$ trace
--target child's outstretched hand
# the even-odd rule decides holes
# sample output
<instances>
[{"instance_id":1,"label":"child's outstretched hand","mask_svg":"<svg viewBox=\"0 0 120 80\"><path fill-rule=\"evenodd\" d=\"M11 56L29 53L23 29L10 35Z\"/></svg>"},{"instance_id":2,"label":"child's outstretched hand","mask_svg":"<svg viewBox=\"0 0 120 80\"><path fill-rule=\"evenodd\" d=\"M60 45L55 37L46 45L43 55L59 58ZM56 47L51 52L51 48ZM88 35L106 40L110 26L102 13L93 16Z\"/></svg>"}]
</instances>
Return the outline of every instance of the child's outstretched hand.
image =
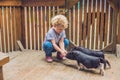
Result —
<instances>
[{"instance_id":1,"label":"child's outstretched hand","mask_svg":"<svg viewBox=\"0 0 120 80\"><path fill-rule=\"evenodd\" d=\"M62 50L61 54L65 56L66 56L67 52L66 50Z\"/></svg>"}]
</instances>

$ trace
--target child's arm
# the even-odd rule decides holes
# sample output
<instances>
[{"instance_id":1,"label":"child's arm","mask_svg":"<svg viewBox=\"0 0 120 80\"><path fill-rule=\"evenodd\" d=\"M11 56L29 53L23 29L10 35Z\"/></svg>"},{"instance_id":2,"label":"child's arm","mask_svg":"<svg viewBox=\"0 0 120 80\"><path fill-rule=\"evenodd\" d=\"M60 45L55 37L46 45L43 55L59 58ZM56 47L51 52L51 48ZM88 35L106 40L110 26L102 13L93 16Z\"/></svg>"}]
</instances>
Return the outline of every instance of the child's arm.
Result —
<instances>
[{"instance_id":1,"label":"child's arm","mask_svg":"<svg viewBox=\"0 0 120 80\"><path fill-rule=\"evenodd\" d=\"M58 46L55 41L56 40L51 40L52 43L54 48L59 52L63 54L64 55L66 55L66 53L64 52L65 51L58 47ZM64 44L64 43L63 42L63 44Z\"/></svg>"},{"instance_id":2,"label":"child's arm","mask_svg":"<svg viewBox=\"0 0 120 80\"><path fill-rule=\"evenodd\" d=\"M64 38L61 38L59 42L59 44L60 48L64 51L66 51L64 45Z\"/></svg>"},{"instance_id":3,"label":"child's arm","mask_svg":"<svg viewBox=\"0 0 120 80\"><path fill-rule=\"evenodd\" d=\"M64 42L64 38L61 38L59 42L60 49L61 48L64 52L66 55L67 53L66 49L65 51Z\"/></svg>"}]
</instances>

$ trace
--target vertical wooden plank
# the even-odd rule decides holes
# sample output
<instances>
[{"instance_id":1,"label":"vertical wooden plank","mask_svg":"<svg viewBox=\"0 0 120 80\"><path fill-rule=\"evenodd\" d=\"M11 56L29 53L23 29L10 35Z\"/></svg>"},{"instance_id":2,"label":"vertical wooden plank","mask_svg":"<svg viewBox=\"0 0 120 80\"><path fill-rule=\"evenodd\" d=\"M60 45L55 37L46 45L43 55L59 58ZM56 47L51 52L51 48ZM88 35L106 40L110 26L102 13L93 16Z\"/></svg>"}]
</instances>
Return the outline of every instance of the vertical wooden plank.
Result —
<instances>
[{"instance_id":1,"label":"vertical wooden plank","mask_svg":"<svg viewBox=\"0 0 120 80\"><path fill-rule=\"evenodd\" d=\"M49 13L48 11L49 15L49 30L51 26L50 20L51 22L51 6L49 6ZM58 9L59 11L59 8Z\"/></svg>"},{"instance_id":2,"label":"vertical wooden plank","mask_svg":"<svg viewBox=\"0 0 120 80\"><path fill-rule=\"evenodd\" d=\"M105 20L105 31L104 40L105 44L104 42L104 48L107 44L107 36L110 36L107 34L108 30L108 14L109 8L108 10L109 6L108 8L108 2L106 2L106 7Z\"/></svg>"},{"instance_id":3,"label":"vertical wooden plank","mask_svg":"<svg viewBox=\"0 0 120 80\"><path fill-rule=\"evenodd\" d=\"M11 10L10 12L11 8L12 7L8 7L8 22L9 32L9 36L8 34L9 38L9 41L10 51L14 50L12 48L12 44L11 41L12 43L11 39L12 37L11 30L11 19L10 21L11 17L11 12L10 14Z\"/></svg>"},{"instance_id":4,"label":"vertical wooden plank","mask_svg":"<svg viewBox=\"0 0 120 80\"><path fill-rule=\"evenodd\" d=\"M85 43L85 47L88 48L88 45L87 47L88 44L87 45L88 42L88 16L89 4L89 0L87 0L86 7L87 8L86 13L86 38Z\"/></svg>"},{"instance_id":5,"label":"vertical wooden plank","mask_svg":"<svg viewBox=\"0 0 120 80\"><path fill-rule=\"evenodd\" d=\"M48 24L49 18L49 10L48 6L45 6L45 20L46 32L47 33L49 29L49 22ZM56 11L56 13L57 13L57 12Z\"/></svg>"},{"instance_id":6,"label":"vertical wooden plank","mask_svg":"<svg viewBox=\"0 0 120 80\"><path fill-rule=\"evenodd\" d=\"M104 22L104 0L101 0L102 3L101 8L102 9L101 12L101 17L100 30L100 49L102 49L103 43L103 34L104 36L103 32Z\"/></svg>"},{"instance_id":7,"label":"vertical wooden plank","mask_svg":"<svg viewBox=\"0 0 120 80\"><path fill-rule=\"evenodd\" d=\"M6 34L8 46L8 52L12 51L11 40L11 29L10 18L11 20L10 13L10 7L6 7L6 32L7 30Z\"/></svg>"},{"instance_id":8,"label":"vertical wooden plank","mask_svg":"<svg viewBox=\"0 0 120 80\"><path fill-rule=\"evenodd\" d=\"M36 37L37 41L38 50L40 50L40 36L39 25L40 27L39 20L39 7L37 5L37 11L36 9L37 17L36 15L37 19L37 39Z\"/></svg>"},{"instance_id":9,"label":"vertical wooden plank","mask_svg":"<svg viewBox=\"0 0 120 80\"><path fill-rule=\"evenodd\" d=\"M28 34L28 48L30 49L31 44L30 43L30 16L29 18L30 14L29 7L27 7L28 13L28 20L27 25L28 23L28 32L27 30Z\"/></svg>"},{"instance_id":10,"label":"vertical wooden plank","mask_svg":"<svg viewBox=\"0 0 120 80\"><path fill-rule=\"evenodd\" d=\"M73 42L75 42L75 4L73 7Z\"/></svg>"},{"instance_id":11,"label":"vertical wooden plank","mask_svg":"<svg viewBox=\"0 0 120 80\"><path fill-rule=\"evenodd\" d=\"M70 38L71 36L71 41L73 41L73 8L72 6L70 13L71 11L71 17L70 15L71 23L71 35Z\"/></svg>"},{"instance_id":12,"label":"vertical wooden plank","mask_svg":"<svg viewBox=\"0 0 120 80\"><path fill-rule=\"evenodd\" d=\"M87 34L87 48L89 48L90 40L90 32L91 20L91 0L89 0L89 4L88 11L88 27L87 31L88 29Z\"/></svg>"},{"instance_id":13,"label":"vertical wooden plank","mask_svg":"<svg viewBox=\"0 0 120 80\"><path fill-rule=\"evenodd\" d=\"M75 5L75 32L74 30L75 34L75 44L77 44L77 39L78 37L76 36L80 34L77 34L78 30L77 32L78 28L78 23L77 25L78 21L78 8L76 3Z\"/></svg>"},{"instance_id":14,"label":"vertical wooden plank","mask_svg":"<svg viewBox=\"0 0 120 80\"><path fill-rule=\"evenodd\" d=\"M10 42L8 41L10 41L9 37L10 39L9 32L9 22L8 13L9 15L8 11L8 7L6 7L6 27L7 31L6 29L7 33L6 32L7 36L6 34L7 40L8 52L10 52Z\"/></svg>"},{"instance_id":15,"label":"vertical wooden plank","mask_svg":"<svg viewBox=\"0 0 120 80\"><path fill-rule=\"evenodd\" d=\"M5 33L6 41L5 39L6 45L6 51L8 52L9 47L8 49L8 41L9 43L8 39L8 35L7 37L8 33L8 29L7 24L8 26L7 21L7 7L5 7L4 10L4 21Z\"/></svg>"},{"instance_id":16,"label":"vertical wooden plank","mask_svg":"<svg viewBox=\"0 0 120 80\"><path fill-rule=\"evenodd\" d=\"M41 30L41 7L38 7L39 21L38 19L39 23L39 34L40 38L39 36L39 44L40 42L39 46L41 50L42 49L41 46L42 42L40 41L42 41Z\"/></svg>"},{"instance_id":17,"label":"vertical wooden plank","mask_svg":"<svg viewBox=\"0 0 120 80\"><path fill-rule=\"evenodd\" d=\"M16 27L15 14L15 7L12 8L13 14L12 18L13 17L12 19L13 25L13 38L14 46L14 50L16 50Z\"/></svg>"},{"instance_id":18,"label":"vertical wooden plank","mask_svg":"<svg viewBox=\"0 0 120 80\"><path fill-rule=\"evenodd\" d=\"M25 44L26 42L25 46L26 44L26 49L28 49L28 35L27 28L28 30L27 26L28 28L27 21L27 7L24 7L24 13L25 17L24 15L25 23Z\"/></svg>"},{"instance_id":19,"label":"vertical wooden plank","mask_svg":"<svg viewBox=\"0 0 120 80\"><path fill-rule=\"evenodd\" d=\"M24 22L25 26L25 39L26 49L29 49L30 48L29 43L29 8L28 7L24 7L24 17L25 15L24 20L25 24Z\"/></svg>"},{"instance_id":20,"label":"vertical wooden plank","mask_svg":"<svg viewBox=\"0 0 120 80\"><path fill-rule=\"evenodd\" d=\"M45 29L46 29L45 24L45 7L43 5L42 14L43 16L42 17L43 27L42 25L43 31L43 42L46 34ZM55 14L54 13L54 15L55 15Z\"/></svg>"},{"instance_id":21,"label":"vertical wooden plank","mask_svg":"<svg viewBox=\"0 0 120 80\"><path fill-rule=\"evenodd\" d=\"M119 4L119 8L118 21L119 21L118 24L118 37L117 35L118 38L117 43L120 44L120 2Z\"/></svg>"},{"instance_id":22,"label":"vertical wooden plank","mask_svg":"<svg viewBox=\"0 0 120 80\"><path fill-rule=\"evenodd\" d=\"M36 36L35 34L36 38L36 50L40 50L38 48L38 33L39 27L37 18L39 18L37 11L38 6L36 6L35 9L35 32Z\"/></svg>"},{"instance_id":23,"label":"vertical wooden plank","mask_svg":"<svg viewBox=\"0 0 120 80\"><path fill-rule=\"evenodd\" d=\"M10 51L12 51L12 47L11 38L12 38L11 31L11 26L10 22L12 21L10 21L11 17L10 10L11 10L9 6L8 8L8 22L9 34L9 41Z\"/></svg>"},{"instance_id":24,"label":"vertical wooden plank","mask_svg":"<svg viewBox=\"0 0 120 80\"><path fill-rule=\"evenodd\" d=\"M87 29L86 30L87 26L86 27L87 19L87 0L84 0L84 17L83 30L83 47L85 47L86 42L85 44L86 40L86 35L87 37L86 33Z\"/></svg>"},{"instance_id":25,"label":"vertical wooden plank","mask_svg":"<svg viewBox=\"0 0 120 80\"><path fill-rule=\"evenodd\" d=\"M5 52L4 47L5 46L4 43L4 34L3 21L3 7L1 7L0 10L1 23L0 25L1 27L1 37L2 41L1 39L2 42L1 46L2 44L2 52Z\"/></svg>"},{"instance_id":26,"label":"vertical wooden plank","mask_svg":"<svg viewBox=\"0 0 120 80\"><path fill-rule=\"evenodd\" d=\"M92 29L93 31L92 27L93 29L92 25L93 27L92 22L92 18L93 14L92 16L93 12L93 0L91 0L91 16L90 29L90 38L89 49L92 49L92 42L91 44L92 40Z\"/></svg>"},{"instance_id":27,"label":"vertical wooden plank","mask_svg":"<svg viewBox=\"0 0 120 80\"><path fill-rule=\"evenodd\" d=\"M35 38L36 42L36 50L38 50L38 30L37 25L38 27L37 19L37 15L38 17L37 12L37 5L35 8L35 34L36 40Z\"/></svg>"},{"instance_id":28,"label":"vertical wooden plank","mask_svg":"<svg viewBox=\"0 0 120 80\"><path fill-rule=\"evenodd\" d=\"M49 17L50 19L49 12L49 6L46 6L46 22L47 30L46 31L47 33L50 28L49 23L50 25L49 20L50 20Z\"/></svg>"},{"instance_id":29,"label":"vertical wooden plank","mask_svg":"<svg viewBox=\"0 0 120 80\"><path fill-rule=\"evenodd\" d=\"M54 6L52 7L53 11L53 16L55 16L55 7Z\"/></svg>"},{"instance_id":30,"label":"vertical wooden plank","mask_svg":"<svg viewBox=\"0 0 120 80\"><path fill-rule=\"evenodd\" d=\"M6 30L5 25L5 9L6 8L2 7L2 22L3 20L2 24L3 28L3 32L4 44L4 52L6 53L7 52L6 45L6 35L5 31L6 33L5 28Z\"/></svg>"},{"instance_id":31,"label":"vertical wooden plank","mask_svg":"<svg viewBox=\"0 0 120 80\"><path fill-rule=\"evenodd\" d=\"M82 29L81 41L81 46L83 46L83 40L84 28L84 4L85 4L84 0L82 0L82 21L81 26L82 24L81 31Z\"/></svg>"},{"instance_id":32,"label":"vertical wooden plank","mask_svg":"<svg viewBox=\"0 0 120 80\"><path fill-rule=\"evenodd\" d=\"M30 40L30 48L32 51L32 28L31 15L31 7L29 7L29 28Z\"/></svg>"},{"instance_id":33,"label":"vertical wooden plank","mask_svg":"<svg viewBox=\"0 0 120 80\"><path fill-rule=\"evenodd\" d=\"M32 35L32 50L34 50L34 20L33 19L34 17L33 12L34 14L33 8L34 10L34 6L32 6L31 9L31 23L32 29L31 27Z\"/></svg>"},{"instance_id":34,"label":"vertical wooden plank","mask_svg":"<svg viewBox=\"0 0 120 80\"><path fill-rule=\"evenodd\" d=\"M98 43L99 45L98 41L99 43L99 38L100 32L99 31L100 19L100 0L97 0L97 14L96 23L97 21L96 28L96 45L95 49L98 49Z\"/></svg>"},{"instance_id":35,"label":"vertical wooden plank","mask_svg":"<svg viewBox=\"0 0 120 80\"><path fill-rule=\"evenodd\" d=\"M11 45L11 51L15 50L14 49L13 40L13 28L12 17L13 19L12 15L13 17L12 11L12 7L10 7L10 29L11 39L11 43L10 41Z\"/></svg>"},{"instance_id":36,"label":"vertical wooden plank","mask_svg":"<svg viewBox=\"0 0 120 80\"><path fill-rule=\"evenodd\" d=\"M4 34L4 40L5 48L6 52L5 50L6 53L8 49L7 46L8 48L7 43L7 39L6 34L7 36L7 32L6 29L7 31L6 24L6 7L4 7L3 10L4 14L3 12L3 22L4 32L3 30Z\"/></svg>"},{"instance_id":37,"label":"vertical wooden plank","mask_svg":"<svg viewBox=\"0 0 120 80\"><path fill-rule=\"evenodd\" d=\"M80 18L79 22L80 26L79 24L79 36L80 34L79 41L79 45L81 45L82 37L82 7L83 9L82 2L83 0L82 1L80 0L80 13L79 20Z\"/></svg>"},{"instance_id":38,"label":"vertical wooden plank","mask_svg":"<svg viewBox=\"0 0 120 80\"><path fill-rule=\"evenodd\" d=\"M34 41L33 39L34 43L34 50L36 50L36 37L35 24L36 20L35 19L35 7L33 7L33 31L34 39L33 37Z\"/></svg>"},{"instance_id":39,"label":"vertical wooden plank","mask_svg":"<svg viewBox=\"0 0 120 80\"><path fill-rule=\"evenodd\" d=\"M34 39L35 35L34 37L35 31L35 27L34 23L35 25L34 14L35 6L32 6L31 11L31 16L32 14L31 18L32 28L32 41L33 45L32 46L32 50L36 49L35 48L35 37Z\"/></svg>"},{"instance_id":40,"label":"vertical wooden plank","mask_svg":"<svg viewBox=\"0 0 120 80\"><path fill-rule=\"evenodd\" d=\"M71 13L71 41L73 41L73 8L72 6Z\"/></svg>"},{"instance_id":41,"label":"vertical wooden plank","mask_svg":"<svg viewBox=\"0 0 120 80\"><path fill-rule=\"evenodd\" d=\"M17 50L17 35L16 32L17 34L16 29L17 26L16 21L17 23L16 14L17 14L16 7L13 7L14 11L14 38L15 50Z\"/></svg>"},{"instance_id":42,"label":"vertical wooden plank","mask_svg":"<svg viewBox=\"0 0 120 80\"><path fill-rule=\"evenodd\" d=\"M33 21L33 25L35 30L33 31L35 31L34 34L34 39L35 37L34 42L34 49L37 50L38 50L37 43L37 36L38 38L37 33L37 11L36 13L37 9L37 6L35 6L34 9L34 17L33 17L35 21Z\"/></svg>"},{"instance_id":43,"label":"vertical wooden plank","mask_svg":"<svg viewBox=\"0 0 120 80\"><path fill-rule=\"evenodd\" d=\"M30 16L31 20L31 34L32 36L31 35L32 39L31 37L32 45L32 51L34 48L34 32L33 19L33 10L34 6L32 6L31 9L30 14L31 12L31 18Z\"/></svg>"},{"instance_id":44,"label":"vertical wooden plank","mask_svg":"<svg viewBox=\"0 0 120 80\"><path fill-rule=\"evenodd\" d=\"M112 41L112 33L113 27L112 29L113 25L113 10L111 6L110 7L110 20L109 18L110 22L109 25L110 25L109 29L110 27L109 32L109 43L113 42Z\"/></svg>"},{"instance_id":45,"label":"vertical wooden plank","mask_svg":"<svg viewBox=\"0 0 120 80\"><path fill-rule=\"evenodd\" d=\"M41 28L40 26L41 32L41 43L44 43L43 42L43 38L44 40L43 35L43 7L41 7L41 16L40 14L41 18L40 17L41 24ZM41 45L42 48L42 44Z\"/></svg>"},{"instance_id":46,"label":"vertical wooden plank","mask_svg":"<svg viewBox=\"0 0 120 80\"><path fill-rule=\"evenodd\" d=\"M12 7L11 9L12 17L11 15L12 19L12 22L11 20L12 24L12 28L13 40L13 50L15 50L15 27L14 18L15 14L14 7Z\"/></svg>"},{"instance_id":47,"label":"vertical wooden plank","mask_svg":"<svg viewBox=\"0 0 120 80\"><path fill-rule=\"evenodd\" d=\"M95 23L94 28L95 26L94 31L94 44L93 48L95 51L96 43L96 37L97 39L96 34L97 28L96 30L97 25L96 27L97 21L95 17Z\"/></svg>"},{"instance_id":48,"label":"vertical wooden plank","mask_svg":"<svg viewBox=\"0 0 120 80\"><path fill-rule=\"evenodd\" d=\"M0 7L0 49L1 53L3 49L2 46L2 40L3 42L2 35L2 7Z\"/></svg>"},{"instance_id":49,"label":"vertical wooden plank","mask_svg":"<svg viewBox=\"0 0 120 80\"><path fill-rule=\"evenodd\" d=\"M60 13L59 6L57 6L57 14L59 14Z\"/></svg>"},{"instance_id":50,"label":"vertical wooden plank","mask_svg":"<svg viewBox=\"0 0 120 80\"><path fill-rule=\"evenodd\" d=\"M39 35L40 37L39 38L40 42L39 40L40 45L39 43L40 49L42 49L42 46L43 42L42 44L42 39L41 32L42 34L41 29L41 7L38 7L39 17Z\"/></svg>"},{"instance_id":51,"label":"vertical wooden plank","mask_svg":"<svg viewBox=\"0 0 120 80\"><path fill-rule=\"evenodd\" d=\"M69 30L69 40L71 40L71 29L72 31L71 26L72 28L71 23L72 23L71 18L71 10L69 10L69 20L68 18L69 22L69 28L68 26Z\"/></svg>"},{"instance_id":52,"label":"vertical wooden plank","mask_svg":"<svg viewBox=\"0 0 120 80\"><path fill-rule=\"evenodd\" d=\"M80 27L80 22L79 24L80 20L80 1L78 1L77 8L78 13L77 18L77 43L78 47L80 42L79 41L80 36L79 32L80 28L79 25Z\"/></svg>"},{"instance_id":53,"label":"vertical wooden plank","mask_svg":"<svg viewBox=\"0 0 120 80\"><path fill-rule=\"evenodd\" d=\"M95 6L96 0L93 0L93 4L92 2L93 6L92 11L92 38L91 42L92 46L91 44L91 49L95 48L94 47L94 40L95 42L94 38L95 38L94 34L96 34L95 31Z\"/></svg>"},{"instance_id":54,"label":"vertical wooden plank","mask_svg":"<svg viewBox=\"0 0 120 80\"><path fill-rule=\"evenodd\" d=\"M109 39L110 35L109 37L110 27L110 5L108 3L108 26L107 39L107 46L109 43Z\"/></svg>"},{"instance_id":55,"label":"vertical wooden plank","mask_svg":"<svg viewBox=\"0 0 120 80\"><path fill-rule=\"evenodd\" d=\"M95 51L96 47L96 39L98 38L96 34L97 32L97 0L96 0L95 5L95 26L94 30L95 28L94 35L94 46L93 48Z\"/></svg>"},{"instance_id":56,"label":"vertical wooden plank","mask_svg":"<svg viewBox=\"0 0 120 80\"><path fill-rule=\"evenodd\" d=\"M90 25L90 38L89 49L91 49L91 45L93 44L91 44L92 38L92 25Z\"/></svg>"},{"instance_id":57,"label":"vertical wooden plank","mask_svg":"<svg viewBox=\"0 0 120 80\"><path fill-rule=\"evenodd\" d=\"M45 32L44 37L45 39L45 36L48 30L47 23L47 6L45 6L44 9L44 26Z\"/></svg>"},{"instance_id":58,"label":"vertical wooden plank","mask_svg":"<svg viewBox=\"0 0 120 80\"><path fill-rule=\"evenodd\" d=\"M28 40L28 49L30 49L30 44L31 46L30 41L30 26L29 22L30 24L29 19L30 21L29 16L29 7L25 7L27 8L27 26L28 24L27 28Z\"/></svg>"}]
</instances>

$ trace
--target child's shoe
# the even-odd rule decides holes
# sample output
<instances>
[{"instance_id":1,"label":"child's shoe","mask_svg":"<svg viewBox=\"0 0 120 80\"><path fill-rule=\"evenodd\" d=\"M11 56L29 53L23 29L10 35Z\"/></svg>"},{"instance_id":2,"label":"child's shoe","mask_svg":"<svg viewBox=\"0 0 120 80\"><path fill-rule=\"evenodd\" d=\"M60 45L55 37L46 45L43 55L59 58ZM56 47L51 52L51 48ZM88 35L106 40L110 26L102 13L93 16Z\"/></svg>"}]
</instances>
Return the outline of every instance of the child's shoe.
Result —
<instances>
[{"instance_id":1,"label":"child's shoe","mask_svg":"<svg viewBox=\"0 0 120 80\"><path fill-rule=\"evenodd\" d=\"M52 62L53 60L51 56L46 56L46 61L48 62Z\"/></svg>"}]
</instances>

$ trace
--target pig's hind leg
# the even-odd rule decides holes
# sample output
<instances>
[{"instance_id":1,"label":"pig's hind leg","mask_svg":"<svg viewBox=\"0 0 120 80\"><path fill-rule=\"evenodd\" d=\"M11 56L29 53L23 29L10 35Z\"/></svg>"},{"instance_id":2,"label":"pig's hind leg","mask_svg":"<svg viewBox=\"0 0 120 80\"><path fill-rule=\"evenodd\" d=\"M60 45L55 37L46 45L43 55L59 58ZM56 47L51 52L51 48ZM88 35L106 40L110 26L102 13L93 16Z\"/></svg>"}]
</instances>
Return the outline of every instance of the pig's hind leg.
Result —
<instances>
[{"instance_id":1,"label":"pig's hind leg","mask_svg":"<svg viewBox=\"0 0 120 80\"><path fill-rule=\"evenodd\" d=\"M98 68L100 69L100 73L103 77L104 75L104 64L102 63L101 62L99 67Z\"/></svg>"}]
</instances>

